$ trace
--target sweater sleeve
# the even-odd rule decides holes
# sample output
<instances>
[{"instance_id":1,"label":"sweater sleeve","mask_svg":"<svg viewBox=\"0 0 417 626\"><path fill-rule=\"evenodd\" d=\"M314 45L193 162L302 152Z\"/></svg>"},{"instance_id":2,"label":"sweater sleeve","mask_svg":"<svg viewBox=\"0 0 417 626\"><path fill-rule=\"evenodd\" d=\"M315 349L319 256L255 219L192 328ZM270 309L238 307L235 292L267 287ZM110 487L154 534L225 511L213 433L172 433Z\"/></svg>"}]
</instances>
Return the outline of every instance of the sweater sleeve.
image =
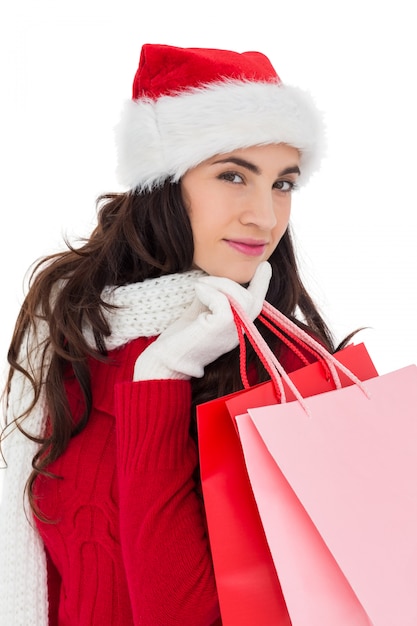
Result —
<instances>
[{"instance_id":1,"label":"sweater sleeve","mask_svg":"<svg viewBox=\"0 0 417 626\"><path fill-rule=\"evenodd\" d=\"M48 610L49 626L58 626L59 622L58 614L59 612L59 600L61 584L61 580L58 572L47 550L45 548L47 568L48 592Z\"/></svg>"},{"instance_id":2,"label":"sweater sleeve","mask_svg":"<svg viewBox=\"0 0 417 626\"><path fill-rule=\"evenodd\" d=\"M201 500L197 493L193 477L197 462L196 445L189 434L190 396L190 382L178 380L162 380L116 384L115 396L121 541L124 561L135 624L150 626L210 626L220 617L216 589Z\"/></svg>"}]
</instances>

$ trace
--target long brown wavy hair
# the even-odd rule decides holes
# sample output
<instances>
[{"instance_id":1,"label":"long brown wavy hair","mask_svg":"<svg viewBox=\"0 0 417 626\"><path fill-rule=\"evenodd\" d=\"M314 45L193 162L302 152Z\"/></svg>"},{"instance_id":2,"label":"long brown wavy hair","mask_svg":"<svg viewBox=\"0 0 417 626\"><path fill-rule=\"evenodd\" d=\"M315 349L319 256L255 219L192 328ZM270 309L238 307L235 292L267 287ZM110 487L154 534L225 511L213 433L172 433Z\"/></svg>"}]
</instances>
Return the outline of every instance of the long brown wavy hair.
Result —
<instances>
[{"instance_id":1,"label":"long brown wavy hair","mask_svg":"<svg viewBox=\"0 0 417 626\"><path fill-rule=\"evenodd\" d=\"M75 247L67 242L67 249L44 258L37 263L31 273L28 292L18 316L8 353L9 373L5 392L7 398L14 371L19 370L28 378L33 388L34 396L30 411L40 398L41 381L24 369L19 361L19 351L28 332L35 328L39 319L46 320L50 329L49 340L39 348L44 359L47 351L52 356L44 385L49 416L48 434L38 439L39 449L32 462L33 470L28 480L29 500L34 511L33 483L38 473L49 475L46 467L63 453L71 439L86 426L92 406L91 384L87 360L89 356L100 359L106 359L105 339L111 332L103 314L106 305L101 298L103 288L110 285L119 286L177 272L183 272L192 269L194 248L191 226L181 195L181 186L167 181L162 187L151 192L138 193L134 192L105 194L97 200L97 225L90 237ZM299 274L289 228L269 260L273 270L267 300L292 319L303 318L298 323L307 328L334 353L335 349L331 333L304 286ZM206 368L204 378L192 380L193 413L197 404L242 388L237 348L221 357ZM83 395L85 408L81 421L74 425L64 387L64 372L70 363ZM92 348L86 343L81 330L87 321L95 333L96 347ZM259 380L265 380L267 376L249 346L246 358L259 369ZM264 326L259 328L269 343L279 354L279 341ZM20 419L18 427L24 432L24 422ZM195 436L194 420L190 419L191 429ZM7 435L8 424L2 436Z\"/></svg>"}]
</instances>

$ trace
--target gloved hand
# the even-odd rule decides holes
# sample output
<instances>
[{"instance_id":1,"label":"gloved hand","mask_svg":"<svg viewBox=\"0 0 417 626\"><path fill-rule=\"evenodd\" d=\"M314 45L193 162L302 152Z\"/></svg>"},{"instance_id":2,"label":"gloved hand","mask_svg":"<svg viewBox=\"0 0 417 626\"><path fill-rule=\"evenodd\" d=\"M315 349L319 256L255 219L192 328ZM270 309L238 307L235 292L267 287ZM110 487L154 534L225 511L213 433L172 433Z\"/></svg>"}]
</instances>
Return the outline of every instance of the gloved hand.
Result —
<instances>
[{"instance_id":1,"label":"gloved hand","mask_svg":"<svg viewBox=\"0 0 417 626\"><path fill-rule=\"evenodd\" d=\"M227 278L210 276L201 277L196 283L196 296L190 308L173 324L162 333L137 359L134 370L134 380L169 379L188 379L192 377L203 377L204 367L237 346L239 342L236 328L229 302L225 294L229 295L239 303L251 320L255 319L261 311L272 273L269 262L262 262L258 267L247 289Z\"/></svg>"}]
</instances>

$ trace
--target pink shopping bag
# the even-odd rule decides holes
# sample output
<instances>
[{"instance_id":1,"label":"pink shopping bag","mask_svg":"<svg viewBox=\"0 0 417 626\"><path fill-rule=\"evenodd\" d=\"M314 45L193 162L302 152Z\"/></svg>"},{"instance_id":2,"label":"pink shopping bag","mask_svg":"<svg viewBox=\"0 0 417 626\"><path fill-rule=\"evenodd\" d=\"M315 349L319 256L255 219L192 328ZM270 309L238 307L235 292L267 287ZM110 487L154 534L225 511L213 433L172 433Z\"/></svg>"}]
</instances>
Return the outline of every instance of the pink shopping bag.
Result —
<instances>
[{"instance_id":1,"label":"pink shopping bag","mask_svg":"<svg viewBox=\"0 0 417 626\"><path fill-rule=\"evenodd\" d=\"M366 624L366 616L349 613L349 597L345 603L344 594L349 592L347 582L374 626L416 626L417 617L417 366L412 366L350 386L303 398L295 391L297 400L249 410L235 418L253 492L293 626L329 626Z\"/></svg>"}]
</instances>

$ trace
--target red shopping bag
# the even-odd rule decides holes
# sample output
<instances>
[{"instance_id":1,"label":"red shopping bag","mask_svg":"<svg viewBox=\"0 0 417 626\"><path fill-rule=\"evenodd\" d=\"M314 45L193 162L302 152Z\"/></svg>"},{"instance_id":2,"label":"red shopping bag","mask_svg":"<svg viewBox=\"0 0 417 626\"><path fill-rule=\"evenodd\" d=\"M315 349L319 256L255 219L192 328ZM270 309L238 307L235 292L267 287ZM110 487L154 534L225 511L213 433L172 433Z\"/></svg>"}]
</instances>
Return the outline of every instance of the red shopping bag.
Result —
<instances>
[{"instance_id":1,"label":"red shopping bag","mask_svg":"<svg viewBox=\"0 0 417 626\"><path fill-rule=\"evenodd\" d=\"M350 607L343 597L343 575L374 626L416 626L417 620L417 367L413 365L397 371L367 380L364 385L356 384L308 397L270 406L250 409L236 419L250 482L293 626L326 626L367 623L353 615L341 614L341 608Z\"/></svg>"},{"instance_id":2,"label":"red shopping bag","mask_svg":"<svg viewBox=\"0 0 417 626\"><path fill-rule=\"evenodd\" d=\"M268 626L286 626L291 624L277 574L248 477L238 435L232 417L251 408L277 402L277 386L271 381L246 390L200 405L197 410L201 475L208 527L222 617L224 626ZM307 395L324 392L334 387L321 363L317 362L292 373L289 378ZM361 380L378 375L364 346L360 345L350 346L336 355L338 360L353 370ZM284 380L284 394L291 398L291 386ZM342 376L341 385L352 384L351 380ZM309 342L310 338L303 333L301 339ZM356 621L357 625L370 623ZM347 585L350 595L352 589Z\"/></svg>"}]
</instances>

